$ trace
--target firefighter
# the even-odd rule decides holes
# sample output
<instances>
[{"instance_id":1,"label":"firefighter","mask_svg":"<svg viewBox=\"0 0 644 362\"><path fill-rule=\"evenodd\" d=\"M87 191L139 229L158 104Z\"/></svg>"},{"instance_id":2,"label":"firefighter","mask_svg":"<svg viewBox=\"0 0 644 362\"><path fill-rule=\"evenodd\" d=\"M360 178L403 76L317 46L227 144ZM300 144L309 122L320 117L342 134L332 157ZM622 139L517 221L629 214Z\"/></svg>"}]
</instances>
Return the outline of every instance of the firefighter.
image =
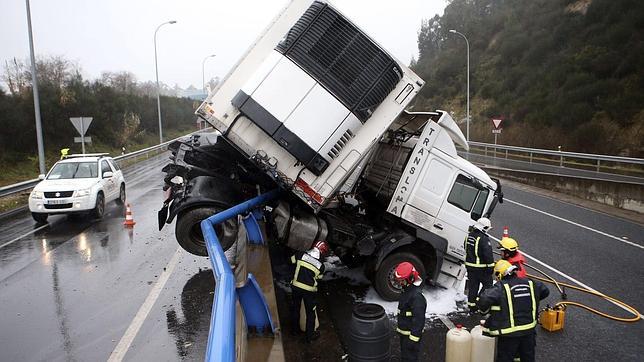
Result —
<instances>
[{"instance_id":1,"label":"firefighter","mask_svg":"<svg viewBox=\"0 0 644 362\"><path fill-rule=\"evenodd\" d=\"M494 274L498 282L492 287L481 293L480 298L477 304L482 313L491 313L484 324L484 334L489 336L498 337L497 346L497 362L504 362L513 361L514 357L518 356L522 362L531 362L535 360L536 331L538 307L539 302L549 295L549 290L543 283L516 276L517 267L506 260L501 259L495 263Z\"/></svg>"},{"instance_id":2,"label":"firefighter","mask_svg":"<svg viewBox=\"0 0 644 362\"><path fill-rule=\"evenodd\" d=\"M466 238L464 243L464 247L466 251L466 258L465 262L468 278L468 305L471 311L476 311L476 300L479 294L480 287L482 292L492 286L493 276L494 259L492 251L492 245L486 231L491 230L491 224L489 218L481 217L474 225L470 227L470 232Z\"/></svg>"},{"instance_id":3,"label":"firefighter","mask_svg":"<svg viewBox=\"0 0 644 362\"><path fill-rule=\"evenodd\" d=\"M401 361L417 361L420 349L420 341L423 331L425 322L426 300L422 293L422 280L418 272L410 262L402 262L396 267L394 275L397 281L401 284L403 291L399 299L398 312L398 321L397 332L400 336L401 352Z\"/></svg>"},{"instance_id":4,"label":"firefighter","mask_svg":"<svg viewBox=\"0 0 644 362\"><path fill-rule=\"evenodd\" d=\"M517 267L516 275L524 279L526 276L526 271L524 266L525 258L518 249L519 249L517 241L515 239L508 237L503 237L499 243L498 249L501 249L502 259L506 260Z\"/></svg>"},{"instance_id":5,"label":"firefighter","mask_svg":"<svg viewBox=\"0 0 644 362\"><path fill-rule=\"evenodd\" d=\"M293 306L292 315L293 328L294 333L299 330L299 314L300 306L303 300L306 314L306 342L309 343L319 338L320 334L315 330L315 326L317 303L317 281L322 278L325 268L323 262L323 258L329 253L329 245L324 241L316 241L311 249L305 252L298 252L291 257L291 262L296 265L294 276L291 283L292 287Z\"/></svg>"},{"instance_id":6,"label":"firefighter","mask_svg":"<svg viewBox=\"0 0 644 362\"><path fill-rule=\"evenodd\" d=\"M68 154L70 149L68 148L62 148L60 151L61 155L60 160L62 160L67 157Z\"/></svg>"}]
</instances>

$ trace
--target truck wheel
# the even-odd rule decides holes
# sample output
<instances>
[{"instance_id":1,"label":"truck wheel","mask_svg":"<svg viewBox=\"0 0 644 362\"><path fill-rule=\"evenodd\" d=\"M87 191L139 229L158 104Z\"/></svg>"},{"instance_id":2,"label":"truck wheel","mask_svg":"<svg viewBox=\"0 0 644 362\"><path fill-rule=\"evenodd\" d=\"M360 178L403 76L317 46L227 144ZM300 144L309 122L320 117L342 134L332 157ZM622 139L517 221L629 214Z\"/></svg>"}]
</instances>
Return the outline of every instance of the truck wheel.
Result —
<instances>
[{"instance_id":1,"label":"truck wheel","mask_svg":"<svg viewBox=\"0 0 644 362\"><path fill-rule=\"evenodd\" d=\"M48 214L46 213L38 213L32 212L32 216L35 221L39 224L43 224L47 222L48 216Z\"/></svg>"},{"instance_id":2,"label":"truck wheel","mask_svg":"<svg viewBox=\"0 0 644 362\"><path fill-rule=\"evenodd\" d=\"M403 288L395 279L394 274L396 266L402 262L409 262L414 265L423 280L425 279L425 267L419 258L411 252L398 252L387 257L380 265L375 275L374 286L376 290L382 298L388 301L394 301L398 300Z\"/></svg>"},{"instance_id":3,"label":"truck wheel","mask_svg":"<svg viewBox=\"0 0 644 362\"><path fill-rule=\"evenodd\" d=\"M208 256L207 250L201 229L200 222L207 218L222 210L222 209L214 207L202 207L190 209L178 215L175 231L175 235L180 246L185 250L195 255L202 256ZM223 250L226 251L236 241L238 228L237 222L237 218L232 218L216 226L215 230Z\"/></svg>"}]
</instances>

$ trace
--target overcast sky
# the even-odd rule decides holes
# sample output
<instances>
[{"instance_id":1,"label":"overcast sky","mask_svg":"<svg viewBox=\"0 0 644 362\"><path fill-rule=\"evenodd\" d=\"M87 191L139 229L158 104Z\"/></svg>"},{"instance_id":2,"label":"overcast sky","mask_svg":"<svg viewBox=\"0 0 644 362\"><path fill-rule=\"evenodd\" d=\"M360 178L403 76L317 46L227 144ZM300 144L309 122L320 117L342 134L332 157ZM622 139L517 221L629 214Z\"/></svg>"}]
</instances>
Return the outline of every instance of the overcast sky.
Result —
<instances>
[{"instance_id":1,"label":"overcast sky","mask_svg":"<svg viewBox=\"0 0 644 362\"><path fill-rule=\"evenodd\" d=\"M131 71L140 81L154 80L154 31L159 24L169 20L177 20L176 24L163 26L158 33L159 78L163 83L185 87L192 85L200 88L202 75L201 63L205 56L216 53L216 58L206 60L206 77L223 76L272 18L287 4L286 0L30 0L36 56L59 55L77 62L83 70L86 77L96 78L104 71ZM417 55L417 32L423 19L431 18L436 14L442 15L447 0L336 0L331 2L396 57L405 63ZM25 0L0 0L0 61L2 65L11 58L28 59L29 55Z\"/></svg>"}]
</instances>

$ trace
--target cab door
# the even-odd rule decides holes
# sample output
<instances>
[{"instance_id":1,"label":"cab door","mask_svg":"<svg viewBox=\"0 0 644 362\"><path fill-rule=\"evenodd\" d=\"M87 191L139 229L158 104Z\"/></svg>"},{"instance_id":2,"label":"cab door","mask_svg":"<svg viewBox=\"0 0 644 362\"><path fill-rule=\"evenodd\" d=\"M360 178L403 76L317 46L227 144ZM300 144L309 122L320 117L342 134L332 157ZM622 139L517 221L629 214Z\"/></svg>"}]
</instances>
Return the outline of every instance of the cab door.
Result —
<instances>
[{"instance_id":1,"label":"cab door","mask_svg":"<svg viewBox=\"0 0 644 362\"><path fill-rule=\"evenodd\" d=\"M459 172L451 185L451 189L446 199L438 213L437 219L434 226L441 229L441 233L448 239L448 253L461 259L465 257L465 252L463 243L467 235L469 227L472 225L481 217L487 201L489 193L489 189L483 187L470 176Z\"/></svg>"},{"instance_id":2,"label":"cab door","mask_svg":"<svg viewBox=\"0 0 644 362\"><path fill-rule=\"evenodd\" d=\"M106 201L111 201L117 196L118 190L116 179L116 175L115 171L111 168L106 160L101 160L100 165L101 171L101 175L105 197ZM112 176L105 178L104 176L106 172L112 173Z\"/></svg>"}]
</instances>

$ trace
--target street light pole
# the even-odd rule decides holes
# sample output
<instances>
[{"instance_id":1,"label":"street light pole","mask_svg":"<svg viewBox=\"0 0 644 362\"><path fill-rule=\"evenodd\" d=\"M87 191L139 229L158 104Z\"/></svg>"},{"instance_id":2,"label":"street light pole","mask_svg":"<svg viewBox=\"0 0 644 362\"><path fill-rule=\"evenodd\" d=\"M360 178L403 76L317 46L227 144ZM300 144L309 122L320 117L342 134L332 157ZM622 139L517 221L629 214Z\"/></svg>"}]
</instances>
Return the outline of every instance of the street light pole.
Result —
<instances>
[{"instance_id":1,"label":"street light pole","mask_svg":"<svg viewBox=\"0 0 644 362\"><path fill-rule=\"evenodd\" d=\"M30 52L32 83L32 87L34 102L35 117L39 165L39 174L46 174L45 164L44 147L39 100L39 95L37 83L36 65L33 42L31 18L30 5L29 0L26 0L26 5L28 28L28 33Z\"/></svg>"},{"instance_id":2,"label":"street light pole","mask_svg":"<svg viewBox=\"0 0 644 362\"><path fill-rule=\"evenodd\" d=\"M159 143L163 143L162 124L162 120L160 102L160 90L158 73L157 50L157 33L160 28L164 25L169 24L174 24L177 22L174 20L170 20L172 21L165 22L159 25L156 29L154 35L154 43L155 65L156 78L157 92L157 100L158 112L159 134Z\"/></svg>"},{"instance_id":3,"label":"street light pole","mask_svg":"<svg viewBox=\"0 0 644 362\"><path fill-rule=\"evenodd\" d=\"M468 143L470 139L469 134L470 118L469 114L470 108L469 104L470 92L470 46L467 38L464 34L452 29L448 32L459 35L466 41L467 49L467 88L466 123L466 139Z\"/></svg>"},{"instance_id":4,"label":"street light pole","mask_svg":"<svg viewBox=\"0 0 644 362\"><path fill-rule=\"evenodd\" d=\"M204 93L206 91L205 82L205 63L208 58L215 57L216 55L214 54L212 54L205 57L202 62L202 85Z\"/></svg>"}]
</instances>

